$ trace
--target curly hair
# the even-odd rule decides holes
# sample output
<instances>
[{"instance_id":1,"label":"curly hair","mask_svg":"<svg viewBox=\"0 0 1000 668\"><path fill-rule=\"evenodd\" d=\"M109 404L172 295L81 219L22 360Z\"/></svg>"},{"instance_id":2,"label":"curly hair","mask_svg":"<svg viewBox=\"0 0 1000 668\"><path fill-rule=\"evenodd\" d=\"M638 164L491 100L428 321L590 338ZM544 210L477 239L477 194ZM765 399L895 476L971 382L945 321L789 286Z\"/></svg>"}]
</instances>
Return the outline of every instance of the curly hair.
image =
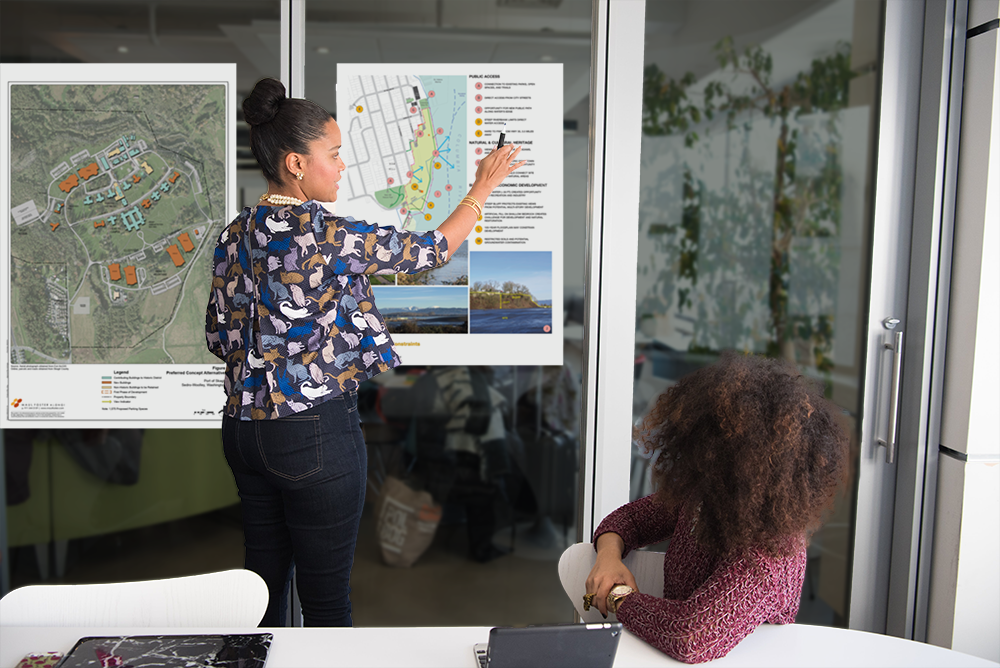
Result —
<instances>
[{"instance_id":1,"label":"curly hair","mask_svg":"<svg viewBox=\"0 0 1000 668\"><path fill-rule=\"evenodd\" d=\"M692 373L664 392L633 433L638 445L652 456L652 475L658 498L667 509L687 508L697 513L694 530L697 543L715 554L726 554L754 547L776 556L795 550L817 529L840 488L849 479L849 438L836 417L840 410L824 398L816 386L785 361L727 352L715 363Z\"/></svg>"}]
</instances>

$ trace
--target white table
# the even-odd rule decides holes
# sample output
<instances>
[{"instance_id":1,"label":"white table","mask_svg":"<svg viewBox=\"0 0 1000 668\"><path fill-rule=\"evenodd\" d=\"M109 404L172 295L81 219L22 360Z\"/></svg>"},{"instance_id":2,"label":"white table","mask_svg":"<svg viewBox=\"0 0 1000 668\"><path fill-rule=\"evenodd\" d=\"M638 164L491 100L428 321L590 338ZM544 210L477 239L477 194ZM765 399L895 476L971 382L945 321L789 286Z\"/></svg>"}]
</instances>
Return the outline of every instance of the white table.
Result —
<instances>
[{"instance_id":1,"label":"white table","mask_svg":"<svg viewBox=\"0 0 1000 668\"><path fill-rule=\"evenodd\" d=\"M353 666L364 668L412 667L445 668L474 668L473 644L488 641L489 627L306 629L300 628L262 629L274 634L267 668L299 668ZM1000 665L983 659L924 644L876 634L805 625L770 626L764 624L725 657L709 664L713 666L770 667L870 666L943 667L954 666L983 667ZM233 629L126 628L108 629L62 627L0 627L0 668L13 668L26 653L41 651L68 651L80 637L112 635L171 635L187 633L244 633L263 630ZM683 666L626 632L621 640L615 662L615 667Z\"/></svg>"}]
</instances>

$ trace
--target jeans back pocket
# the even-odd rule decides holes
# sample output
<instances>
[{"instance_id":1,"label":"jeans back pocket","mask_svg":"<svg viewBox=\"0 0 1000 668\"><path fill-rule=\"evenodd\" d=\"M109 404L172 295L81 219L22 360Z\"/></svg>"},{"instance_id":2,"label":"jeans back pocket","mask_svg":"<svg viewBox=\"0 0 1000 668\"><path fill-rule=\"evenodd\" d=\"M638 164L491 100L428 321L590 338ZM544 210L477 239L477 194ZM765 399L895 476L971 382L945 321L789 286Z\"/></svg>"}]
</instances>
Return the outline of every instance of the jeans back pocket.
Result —
<instances>
[{"instance_id":1,"label":"jeans back pocket","mask_svg":"<svg viewBox=\"0 0 1000 668\"><path fill-rule=\"evenodd\" d=\"M257 446L265 467L270 473L291 481L301 480L322 470L322 453L319 415L294 415L274 420L263 420L255 422Z\"/></svg>"}]
</instances>

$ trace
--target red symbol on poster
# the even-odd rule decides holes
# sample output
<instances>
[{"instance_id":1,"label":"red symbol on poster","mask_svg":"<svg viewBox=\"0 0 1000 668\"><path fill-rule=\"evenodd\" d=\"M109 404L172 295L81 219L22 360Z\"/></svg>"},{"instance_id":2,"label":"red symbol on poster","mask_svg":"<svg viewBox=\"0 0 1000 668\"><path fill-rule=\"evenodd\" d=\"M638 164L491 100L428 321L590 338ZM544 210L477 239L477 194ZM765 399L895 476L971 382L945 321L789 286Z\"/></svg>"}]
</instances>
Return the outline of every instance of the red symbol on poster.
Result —
<instances>
[{"instance_id":1,"label":"red symbol on poster","mask_svg":"<svg viewBox=\"0 0 1000 668\"><path fill-rule=\"evenodd\" d=\"M483 108L481 106L477 106L475 109L475 111L477 114L481 114L483 112Z\"/></svg>"},{"instance_id":2,"label":"red symbol on poster","mask_svg":"<svg viewBox=\"0 0 1000 668\"><path fill-rule=\"evenodd\" d=\"M475 85L475 87L477 90L481 90L483 86L481 82L477 82Z\"/></svg>"},{"instance_id":3,"label":"red symbol on poster","mask_svg":"<svg viewBox=\"0 0 1000 668\"><path fill-rule=\"evenodd\" d=\"M483 100L483 96L481 94L477 94L475 97L475 99L477 102L481 102Z\"/></svg>"},{"instance_id":4,"label":"red symbol on poster","mask_svg":"<svg viewBox=\"0 0 1000 668\"><path fill-rule=\"evenodd\" d=\"M475 152L478 156L479 155L482 153L482 149L481 147L477 147L475 150Z\"/></svg>"},{"instance_id":5,"label":"red symbol on poster","mask_svg":"<svg viewBox=\"0 0 1000 668\"><path fill-rule=\"evenodd\" d=\"M451 184L447 184L445 187L446 191L448 191L450 192L453 188Z\"/></svg>"},{"instance_id":6,"label":"red symbol on poster","mask_svg":"<svg viewBox=\"0 0 1000 668\"><path fill-rule=\"evenodd\" d=\"M551 331L551 327L549 325L545 325L543 328L543 331L547 333Z\"/></svg>"}]
</instances>

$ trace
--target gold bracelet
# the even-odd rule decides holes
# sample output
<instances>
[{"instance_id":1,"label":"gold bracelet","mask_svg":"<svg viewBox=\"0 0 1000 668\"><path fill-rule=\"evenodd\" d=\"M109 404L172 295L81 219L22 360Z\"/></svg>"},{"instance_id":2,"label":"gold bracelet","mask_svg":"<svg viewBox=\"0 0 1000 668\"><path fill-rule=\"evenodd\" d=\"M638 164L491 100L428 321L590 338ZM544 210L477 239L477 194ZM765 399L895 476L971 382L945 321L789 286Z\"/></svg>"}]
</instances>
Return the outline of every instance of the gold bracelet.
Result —
<instances>
[{"instance_id":1,"label":"gold bracelet","mask_svg":"<svg viewBox=\"0 0 1000 668\"><path fill-rule=\"evenodd\" d=\"M462 202L468 201L472 203L480 216L482 215L483 211L483 207L481 203L473 197L471 195L467 195L467 196L463 198Z\"/></svg>"},{"instance_id":2,"label":"gold bracelet","mask_svg":"<svg viewBox=\"0 0 1000 668\"><path fill-rule=\"evenodd\" d=\"M472 208L477 217L481 217L481 214L472 203L463 200L458 204L460 205L464 205L470 207L468 208Z\"/></svg>"},{"instance_id":3,"label":"gold bracelet","mask_svg":"<svg viewBox=\"0 0 1000 668\"><path fill-rule=\"evenodd\" d=\"M482 215L482 205L474 198L467 196L461 200L461 202L471 206L476 210L478 215Z\"/></svg>"}]
</instances>

